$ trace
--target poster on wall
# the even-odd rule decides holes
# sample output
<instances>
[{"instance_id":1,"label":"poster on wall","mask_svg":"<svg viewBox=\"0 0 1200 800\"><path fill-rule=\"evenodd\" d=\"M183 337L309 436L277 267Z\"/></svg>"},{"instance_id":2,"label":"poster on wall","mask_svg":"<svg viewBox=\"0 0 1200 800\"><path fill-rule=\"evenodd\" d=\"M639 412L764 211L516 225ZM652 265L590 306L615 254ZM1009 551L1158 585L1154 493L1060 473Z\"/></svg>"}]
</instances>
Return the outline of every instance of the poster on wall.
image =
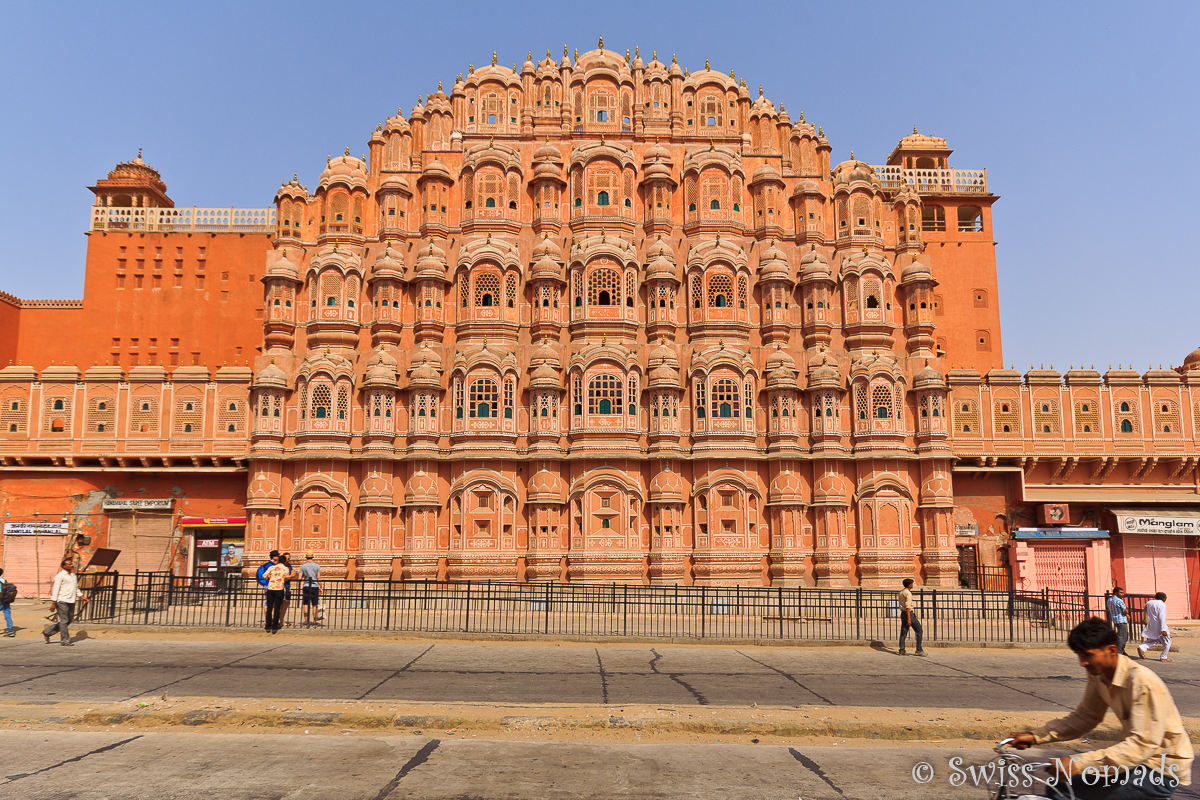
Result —
<instances>
[{"instance_id":1,"label":"poster on wall","mask_svg":"<svg viewBox=\"0 0 1200 800\"><path fill-rule=\"evenodd\" d=\"M221 548L221 566L233 568L241 567L243 558L244 546L244 542L224 542Z\"/></svg>"}]
</instances>

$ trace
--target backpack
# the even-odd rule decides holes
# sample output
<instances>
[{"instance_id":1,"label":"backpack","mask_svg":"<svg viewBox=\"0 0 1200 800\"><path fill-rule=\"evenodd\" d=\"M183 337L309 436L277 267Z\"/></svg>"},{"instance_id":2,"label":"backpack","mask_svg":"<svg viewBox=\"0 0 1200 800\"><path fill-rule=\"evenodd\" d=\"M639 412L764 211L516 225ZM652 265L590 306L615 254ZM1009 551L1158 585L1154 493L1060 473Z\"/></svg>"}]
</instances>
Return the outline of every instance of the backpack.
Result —
<instances>
[{"instance_id":1,"label":"backpack","mask_svg":"<svg viewBox=\"0 0 1200 800\"><path fill-rule=\"evenodd\" d=\"M269 561L258 568L256 576L257 580L263 587L267 587L268 583L267 579L264 576L265 571L269 568L273 566L273 562Z\"/></svg>"},{"instance_id":2,"label":"backpack","mask_svg":"<svg viewBox=\"0 0 1200 800\"><path fill-rule=\"evenodd\" d=\"M17 598L18 592L16 584L8 581L3 581L0 590L0 605L5 606L9 606Z\"/></svg>"}]
</instances>

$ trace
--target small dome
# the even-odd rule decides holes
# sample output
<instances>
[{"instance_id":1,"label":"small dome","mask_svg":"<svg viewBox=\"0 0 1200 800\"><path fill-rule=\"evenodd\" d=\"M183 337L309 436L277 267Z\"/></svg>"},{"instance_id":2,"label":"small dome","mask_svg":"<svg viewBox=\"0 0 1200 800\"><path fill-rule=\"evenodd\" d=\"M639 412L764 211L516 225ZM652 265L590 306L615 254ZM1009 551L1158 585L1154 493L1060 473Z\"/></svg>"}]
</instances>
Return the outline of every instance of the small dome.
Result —
<instances>
[{"instance_id":1,"label":"small dome","mask_svg":"<svg viewBox=\"0 0 1200 800\"><path fill-rule=\"evenodd\" d=\"M929 265L921 261L914 259L911 263L904 268L901 273L901 282L905 283L919 281L929 281L933 280L933 275Z\"/></svg>"},{"instance_id":2,"label":"small dome","mask_svg":"<svg viewBox=\"0 0 1200 800\"><path fill-rule=\"evenodd\" d=\"M401 133L410 131L410 126L406 119L398 112L397 116L389 118L384 125L384 133L392 133L394 132Z\"/></svg>"},{"instance_id":3,"label":"small dome","mask_svg":"<svg viewBox=\"0 0 1200 800\"><path fill-rule=\"evenodd\" d=\"M451 180L450 171L443 163L435 158L432 162L425 166L422 174L424 178L437 178L447 180Z\"/></svg>"},{"instance_id":4,"label":"small dome","mask_svg":"<svg viewBox=\"0 0 1200 800\"><path fill-rule=\"evenodd\" d=\"M644 151L643 158L643 163L647 165L652 162L661 162L669 165L672 164L671 152L669 148L656 139L655 143L651 145Z\"/></svg>"},{"instance_id":5,"label":"small dome","mask_svg":"<svg viewBox=\"0 0 1200 800\"><path fill-rule=\"evenodd\" d=\"M286 388L288 383L287 377L283 370L275 364L273 359L267 366L256 375L253 384L256 387L267 387Z\"/></svg>"},{"instance_id":6,"label":"small dome","mask_svg":"<svg viewBox=\"0 0 1200 800\"><path fill-rule=\"evenodd\" d=\"M428 505L441 506L436 478L424 472L423 468L410 478L406 486L405 495L405 505Z\"/></svg>"},{"instance_id":7,"label":"small dome","mask_svg":"<svg viewBox=\"0 0 1200 800\"><path fill-rule=\"evenodd\" d=\"M820 196L825 195L820 186L817 182L810 179L804 179L798 183L793 191L793 196L815 195Z\"/></svg>"},{"instance_id":8,"label":"small dome","mask_svg":"<svg viewBox=\"0 0 1200 800\"><path fill-rule=\"evenodd\" d=\"M367 179L367 169L365 163L356 157L350 156L348 150L346 154L330 159L325 170L321 174L319 182L322 187L336 181L346 182L353 186L361 186L365 187Z\"/></svg>"},{"instance_id":9,"label":"small dome","mask_svg":"<svg viewBox=\"0 0 1200 800\"><path fill-rule=\"evenodd\" d=\"M387 173L379 185L379 191L383 192L388 191L398 191L412 194L407 181L403 176L397 173Z\"/></svg>"},{"instance_id":10,"label":"small dome","mask_svg":"<svg viewBox=\"0 0 1200 800\"><path fill-rule=\"evenodd\" d=\"M285 278L299 281L299 270L296 264L292 262L287 258L286 249L281 252L281 257L271 264L266 273L266 277L271 278Z\"/></svg>"},{"instance_id":11,"label":"small dome","mask_svg":"<svg viewBox=\"0 0 1200 800\"><path fill-rule=\"evenodd\" d=\"M561 163L563 159L559 149L547 139L545 142L536 149L533 155L534 162L543 161L552 161Z\"/></svg>"},{"instance_id":12,"label":"small dome","mask_svg":"<svg viewBox=\"0 0 1200 800\"><path fill-rule=\"evenodd\" d=\"M680 388L679 374L677 369L665 363L652 369L649 374L649 388L667 388L676 389Z\"/></svg>"},{"instance_id":13,"label":"small dome","mask_svg":"<svg viewBox=\"0 0 1200 800\"><path fill-rule=\"evenodd\" d=\"M759 261L760 277L764 279L788 279L790 275L790 266L784 253L775 244L772 239L767 248L760 254Z\"/></svg>"},{"instance_id":14,"label":"small dome","mask_svg":"<svg viewBox=\"0 0 1200 800\"><path fill-rule=\"evenodd\" d=\"M662 502L679 503L684 501L684 486L681 476L667 468L655 474L649 485L649 498L651 502Z\"/></svg>"},{"instance_id":15,"label":"small dome","mask_svg":"<svg viewBox=\"0 0 1200 800\"><path fill-rule=\"evenodd\" d=\"M770 353L765 362L765 369L769 372L776 369L783 368L789 369L794 371L796 368L796 363L793 357L778 344L776 349Z\"/></svg>"},{"instance_id":16,"label":"small dome","mask_svg":"<svg viewBox=\"0 0 1200 800\"><path fill-rule=\"evenodd\" d=\"M913 384L914 389L943 389L945 386L944 378L940 372L934 368L926 361L925 366L914 375Z\"/></svg>"},{"instance_id":17,"label":"small dome","mask_svg":"<svg viewBox=\"0 0 1200 800\"><path fill-rule=\"evenodd\" d=\"M535 261L544 257L549 257L557 261L562 260L562 251L560 246L552 239L547 235L536 244L532 252L532 257Z\"/></svg>"},{"instance_id":18,"label":"small dome","mask_svg":"<svg viewBox=\"0 0 1200 800\"><path fill-rule=\"evenodd\" d=\"M561 388L561 378L558 370L548 362L544 362L536 367L531 374L530 388Z\"/></svg>"},{"instance_id":19,"label":"small dome","mask_svg":"<svg viewBox=\"0 0 1200 800\"><path fill-rule=\"evenodd\" d=\"M380 346L368 363L365 375L365 383L369 385L384 385L395 386L397 374L397 361Z\"/></svg>"},{"instance_id":20,"label":"small dome","mask_svg":"<svg viewBox=\"0 0 1200 800\"><path fill-rule=\"evenodd\" d=\"M1193 370L1200 369L1200 346L1185 357L1183 364L1186 370Z\"/></svg>"},{"instance_id":21,"label":"small dome","mask_svg":"<svg viewBox=\"0 0 1200 800\"><path fill-rule=\"evenodd\" d=\"M781 172L769 163L765 163L753 173L751 184L767 181L783 182Z\"/></svg>"},{"instance_id":22,"label":"small dome","mask_svg":"<svg viewBox=\"0 0 1200 800\"><path fill-rule=\"evenodd\" d=\"M417 277L424 277L445 278L446 268L445 252L435 244L431 236L424 247L419 251L415 269Z\"/></svg>"},{"instance_id":23,"label":"small dome","mask_svg":"<svg viewBox=\"0 0 1200 800\"><path fill-rule=\"evenodd\" d=\"M815 249L814 244L809 251L803 255L800 261L800 272L802 277L827 277L831 275L829 264L827 259Z\"/></svg>"},{"instance_id":24,"label":"small dome","mask_svg":"<svg viewBox=\"0 0 1200 800\"><path fill-rule=\"evenodd\" d=\"M401 254L392 248L390 242L376 260L371 269L372 276L381 278L385 277L403 280L404 266Z\"/></svg>"},{"instance_id":25,"label":"small dome","mask_svg":"<svg viewBox=\"0 0 1200 800\"><path fill-rule=\"evenodd\" d=\"M802 498L802 486L799 476L789 470L781 472L773 479L768 492L768 502L773 503L800 502Z\"/></svg>"},{"instance_id":26,"label":"small dome","mask_svg":"<svg viewBox=\"0 0 1200 800\"><path fill-rule=\"evenodd\" d=\"M531 477L527 489L527 503L554 503L559 504L563 502L564 484L558 474L543 467Z\"/></svg>"}]
</instances>

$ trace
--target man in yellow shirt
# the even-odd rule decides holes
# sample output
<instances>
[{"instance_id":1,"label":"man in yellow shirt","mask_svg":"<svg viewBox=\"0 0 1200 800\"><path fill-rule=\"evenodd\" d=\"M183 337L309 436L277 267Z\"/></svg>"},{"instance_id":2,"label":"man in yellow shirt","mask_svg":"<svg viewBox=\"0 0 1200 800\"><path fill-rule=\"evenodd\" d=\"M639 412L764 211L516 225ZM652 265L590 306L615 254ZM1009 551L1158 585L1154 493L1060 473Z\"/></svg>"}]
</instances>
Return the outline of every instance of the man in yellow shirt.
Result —
<instances>
[{"instance_id":1,"label":"man in yellow shirt","mask_svg":"<svg viewBox=\"0 0 1200 800\"><path fill-rule=\"evenodd\" d=\"M1087 734L1101 722L1109 708L1121 724L1121 740L1106 748L1054 760L1058 784L1048 797L1068 798L1066 783L1069 776L1075 799L1082 800L1158 800L1172 796L1179 785L1189 785L1193 755L1191 742L1169 691L1156 672L1119 653L1117 635L1108 622L1092 616L1079 624L1069 633L1068 644L1089 676L1081 703L1071 714L1031 731L1012 734L1014 748L1025 749L1035 744L1072 740Z\"/></svg>"},{"instance_id":2,"label":"man in yellow shirt","mask_svg":"<svg viewBox=\"0 0 1200 800\"><path fill-rule=\"evenodd\" d=\"M906 642L910 628L915 633L916 643L915 656L924 657L928 654L923 650L923 629L920 621L917 616L911 589L914 584L914 579L908 578L903 581L903 589L898 595L898 603L901 616L901 628L899 638L899 655L907 655Z\"/></svg>"}]
</instances>

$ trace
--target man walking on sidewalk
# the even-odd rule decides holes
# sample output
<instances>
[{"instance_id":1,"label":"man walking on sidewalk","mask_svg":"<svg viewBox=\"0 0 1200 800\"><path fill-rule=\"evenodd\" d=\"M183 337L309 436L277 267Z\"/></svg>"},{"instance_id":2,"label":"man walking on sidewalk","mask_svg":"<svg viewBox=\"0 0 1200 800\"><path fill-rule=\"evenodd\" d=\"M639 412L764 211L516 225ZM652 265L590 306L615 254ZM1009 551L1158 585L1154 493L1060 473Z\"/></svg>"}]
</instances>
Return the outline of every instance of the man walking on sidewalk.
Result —
<instances>
[{"instance_id":1,"label":"man walking on sidewalk","mask_svg":"<svg viewBox=\"0 0 1200 800\"><path fill-rule=\"evenodd\" d=\"M1139 658L1144 659L1147 651L1150 647L1158 644L1162 644L1162 653L1159 660L1163 662L1173 662L1168 656L1171 646L1171 636L1166 620L1166 609L1165 602L1167 595L1163 592L1158 592L1153 600L1148 601L1145 608L1147 620L1142 633L1142 642L1137 649Z\"/></svg>"},{"instance_id":2,"label":"man walking on sidewalk","mask_svg":"<svg viewBox=\"0 0 1200 800\"><path fill-rule=\"evenodd\" d=\"M915 614L915 608L911 588L914 584L914 580L910 578L903 581L903 589L899 592L898 599L902 621L899 639L899 655L907 655L905 647L908 634L910 628L914 631L916 639L916 656L924 657L928 654L923 650L923 629L920 621Z\"/></svg>"},{"instance_id":3,"label":"man walking on sidewalk","mask_svg":"<svg viewBox=\"0 0 1200 800\"><path fill-rule=\"evenodd\" d=\"M51 635L56 631L60 633L60 644L64 646L73 646L69 631L69 625L73 621L76 603L79 593L77 579L74 574L74 562L70 558L62 562L60 572L54 577L50 596L52 613L57 613L57 621L44 629L43 634L46 644L51 644Z\"/></svg>"},{"instance_id":4,"label":"man walking on sidewalk","mask_svg":"<svg viewBox=\"0 0 1200 800\"><path fill-rule=\"evenodd\" d=\"M1123 598L1124 590L1117 585L1113 590L1107 602L1107 607L1109 615L1117 633L1118 641L1118 650L1123 655L1127 655L1125 649L1129 636L1127 608Z\"/></svg>"}]
</instances>

